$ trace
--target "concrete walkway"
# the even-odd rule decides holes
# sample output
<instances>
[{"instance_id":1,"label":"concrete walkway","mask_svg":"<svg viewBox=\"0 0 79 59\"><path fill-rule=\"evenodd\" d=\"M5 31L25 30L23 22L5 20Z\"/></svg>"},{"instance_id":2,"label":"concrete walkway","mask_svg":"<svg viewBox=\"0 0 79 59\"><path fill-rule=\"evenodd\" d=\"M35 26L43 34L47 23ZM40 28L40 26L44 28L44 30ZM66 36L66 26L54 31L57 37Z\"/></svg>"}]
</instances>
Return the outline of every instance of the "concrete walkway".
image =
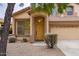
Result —
<instances>
[{"instance_id":1,"label":"concrete walkway","mask_svg":"<svg viewBox=\"0 0 79 59\"><path fill-rule=\"evenodd\" d=\"M63 51L59 51L61 50L57 48L52 49L48 49L44 43L39 44L41 43L8 43L7 50L7 56L63 56L65 55L61 52Z\"/></svg>"},{"instance_id":2,"label":"concrete walkway","mask_svg":"<svg viewBox=\"0 0 79 59\"><path fill-rule=\"evenodd\" d=\"M65 55L70 56L79 56L79 40L62 40L58 41L58 42L57 46L62 50Z\"/></svg>"}]
</instances>

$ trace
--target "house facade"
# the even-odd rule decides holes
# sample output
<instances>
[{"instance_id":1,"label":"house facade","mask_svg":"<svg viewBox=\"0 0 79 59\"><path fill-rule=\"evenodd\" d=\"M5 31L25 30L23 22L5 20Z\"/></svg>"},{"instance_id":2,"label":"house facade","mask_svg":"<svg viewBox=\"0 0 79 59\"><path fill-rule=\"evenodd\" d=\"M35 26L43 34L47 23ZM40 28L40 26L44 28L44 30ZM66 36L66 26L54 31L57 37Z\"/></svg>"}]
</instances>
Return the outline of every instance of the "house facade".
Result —
<instances>
[{"instance_id":1,"label":"house facade","mask_svg":"<svg viewBox=\"0 0 79 59\"><path fill-rule=\"evenodd\" d=\"M67 40L74 39L79 39L79 5L77 4L69 4L69 6L63 14L61 16L59 13L58 14L56 10L57 8L53 9L55 10L51 10L53 11L49 17L46 13L42 12L39 12L31 13L31 8L29 7L26 8L21 10L14 13L13 12L12 21L13 21L12 24L13 24L12 27L13 31L12 29L12 34L14 34L14 35L17 39L18 40L22 40L23 38L27 38L29 42L39 41L43 41L45 37L45 35L50 33L53 34L57 34L58 38L58 40L60 40L64 39L62 40L67 39Z\"/></svg>"}]
</instances>

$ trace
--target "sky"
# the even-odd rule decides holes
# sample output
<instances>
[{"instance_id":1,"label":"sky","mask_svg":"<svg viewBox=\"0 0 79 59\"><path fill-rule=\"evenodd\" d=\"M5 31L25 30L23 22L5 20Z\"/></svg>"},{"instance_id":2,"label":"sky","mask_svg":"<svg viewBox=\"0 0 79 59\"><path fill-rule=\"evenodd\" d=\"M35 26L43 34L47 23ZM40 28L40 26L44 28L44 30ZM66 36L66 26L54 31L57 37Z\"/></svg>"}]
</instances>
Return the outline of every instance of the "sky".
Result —
<instances>
[{"instance_id":1,"label":"sky","mask_svg":"<svg viewBox=\"0 0 79 59\"><path fill-rule=\"evenodd\" d=\"M7 6L7 4L5 3L0 3L0 18L2 18L3 20ZM22 9L27 7L30 6L30 3L24 3L24 6L22 7L19 6L20 3L16 3L14 9L13 13L14 12L15 12Z\"/></svg>"}]
</instances>

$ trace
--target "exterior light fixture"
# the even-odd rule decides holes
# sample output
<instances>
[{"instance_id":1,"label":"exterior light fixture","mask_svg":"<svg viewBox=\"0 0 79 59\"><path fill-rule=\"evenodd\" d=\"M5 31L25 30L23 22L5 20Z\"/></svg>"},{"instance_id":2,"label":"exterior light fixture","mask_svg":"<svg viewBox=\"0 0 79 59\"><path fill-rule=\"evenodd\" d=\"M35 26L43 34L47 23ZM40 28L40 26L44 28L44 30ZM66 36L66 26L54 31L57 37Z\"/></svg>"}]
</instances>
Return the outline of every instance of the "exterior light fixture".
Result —
<instances>
[{"instance_id":1,"label":"exterior light fixture","mask_svg":"<svg viewBox=\"0 0 79 59\"><path fill-rule=\"evenodd\" d=\"M38 20L38 22L41 22L41 20Z\"/></svg>"}]
</instances>

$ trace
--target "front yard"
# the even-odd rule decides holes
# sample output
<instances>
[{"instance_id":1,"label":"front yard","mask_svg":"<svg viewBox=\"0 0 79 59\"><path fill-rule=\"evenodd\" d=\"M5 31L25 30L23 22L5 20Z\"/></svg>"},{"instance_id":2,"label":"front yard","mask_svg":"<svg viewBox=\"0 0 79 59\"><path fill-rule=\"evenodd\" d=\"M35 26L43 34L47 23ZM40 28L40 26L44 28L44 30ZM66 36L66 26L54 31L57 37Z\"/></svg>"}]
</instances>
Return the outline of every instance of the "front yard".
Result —
<instances>
[{"instance_id":1,"label":"front yard","mask_svg":"<svg viewBox=\"0 0 79 59\"><path fill-rule=\"evenodd\" d=\"M56 48L52 49L48 49L45 44L40 42L40 44L38 43L28 43L30 42L24 43L17 42L15 43L8 43L7 50L7 56L64 56L64 55L60 49Z\"/></svg>"}]
</instances>

